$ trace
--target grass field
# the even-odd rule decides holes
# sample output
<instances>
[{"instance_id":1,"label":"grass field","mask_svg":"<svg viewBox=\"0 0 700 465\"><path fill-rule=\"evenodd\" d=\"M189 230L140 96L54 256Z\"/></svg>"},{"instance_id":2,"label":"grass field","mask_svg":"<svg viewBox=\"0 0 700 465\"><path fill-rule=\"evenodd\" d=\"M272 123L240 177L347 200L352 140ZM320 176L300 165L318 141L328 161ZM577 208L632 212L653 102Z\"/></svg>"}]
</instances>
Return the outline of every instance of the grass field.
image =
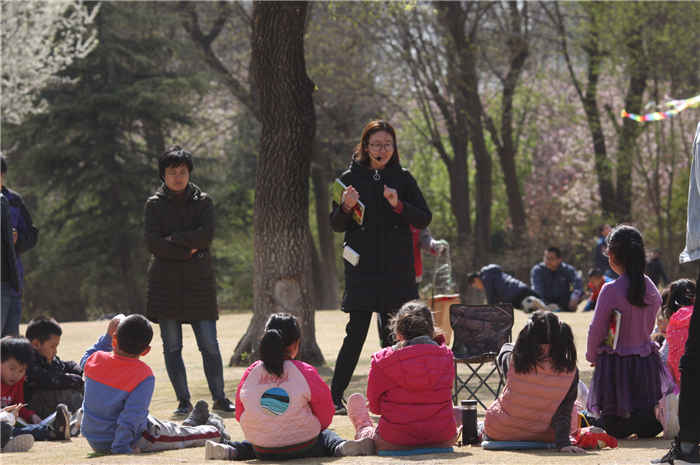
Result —
<instances>
[{"instance_id":1,"label":"grass field","mask_svg":"<svg viewBox=\"0 0 700 465\"><path fill-rule=\"evenodd\" d=\"M618 449L591 451L585 455L566 455L554 451L498 452L485 451L478 447L455 447L456 453L392 458L380 457L362 457L307 459L304 463L318 463L337 462L364 465L389 463L393 464L417 462L439 463L520 464L586 464L645 463L666 453L670 446L670 441L659 439L647 440L621 440ZM91 450L83 436L65 442L38 442L28 453L2 454L2 464L88 464L92 465L126 463L131 464L204 463L204 448L199 448L126 456L91 457L87 455ZM330 384L337 354L343 339L348 316L339 311L318 311L316 317L316 335L327 365L319 368L320 375ZM156 387L150 410L153 415L164 420L183 421L183 417L174 417L171 413L177 404L165 370L158 327L155 325L154 350L142 360L151 366L156 377ZM107 328L107 322L62 323L63 335L58 351L59 357L65 360L79 360L83 354ZM189 328L184 328L184 355L193 402L200 398L210 401L209 395L193 333ZM248 325L251 313L223 315L218 323L219 342L225 365ZM578 313L558 314L573 327L576 335L581 378L588 384L593 374L584 357L587 328L593 313ZM346 397L355 392L365 393L370 356L379 349L375 326L372 327ZM233 401L236 388L245 368L224 366L227 396ZM355 432L347 416L336 416L331 427L343 438L352 438ZM235 441L245 439L233 414L223 414L227 428ZM522 328L528 317L524 313L516 311L514 335ZM483 418L481 409L478 414Z\"/></svg>"}]
</instances>

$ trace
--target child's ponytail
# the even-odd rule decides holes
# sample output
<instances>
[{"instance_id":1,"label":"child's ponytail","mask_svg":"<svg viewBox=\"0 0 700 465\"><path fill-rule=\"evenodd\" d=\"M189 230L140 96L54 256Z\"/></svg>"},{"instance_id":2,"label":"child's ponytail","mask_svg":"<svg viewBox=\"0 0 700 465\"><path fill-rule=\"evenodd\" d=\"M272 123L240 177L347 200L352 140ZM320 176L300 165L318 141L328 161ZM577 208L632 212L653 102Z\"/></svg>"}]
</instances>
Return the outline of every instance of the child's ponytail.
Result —
<instances>
[{"instance_id":1,"label":"child's ponytail","mask_svg":"<svg viewBox=\"0 0 700 465\"><path fill-rule=\"evenodd\" d=\"M559 333L553 339L550 346L549 356L555 370L559 372L571 372L576 369L577 361L577 355L574 336L571 327L566 322L559 320Z\"/></svg>"},{"instance_id":2,"label":"child's ponytail","mask_svg":"<svg viewBox=\"0 0 700 465\"><path fill-rule=\"evenodd\" d=\"M629 287L627 291L627 298L630 304L638 307L645 308L650 304L645 301L646 291L646 282L645 278L646 264L646 259L645 248L641 233L634 227L626 225L620 225L615 227L608 236L608 250L613 254L615 262L620 265L627 276L629 280Z\"/></svg>"},{"instance_id":3,"label":"child's ponytail","mask_svg":"<svg viewBox=\"0 0 700 465\"><path fill-rule=\"evenodd\" d=\"M297 322L294 316L283 313L278 313L270 316L259 344L259 354L266 371L271 374L280 377L284 375L284 361L287 348L300 339L301 333Z\"/></svg>"}]
</instances>

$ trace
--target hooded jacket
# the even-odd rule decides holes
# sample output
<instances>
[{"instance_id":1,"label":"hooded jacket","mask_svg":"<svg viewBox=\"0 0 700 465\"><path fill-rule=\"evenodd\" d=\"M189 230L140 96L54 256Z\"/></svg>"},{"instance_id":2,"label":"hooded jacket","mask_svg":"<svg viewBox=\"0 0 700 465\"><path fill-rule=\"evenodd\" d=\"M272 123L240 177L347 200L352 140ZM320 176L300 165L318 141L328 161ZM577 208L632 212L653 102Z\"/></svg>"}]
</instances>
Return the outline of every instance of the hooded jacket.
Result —
<instances>
[{"instance_id":1,"label":"hooded jacket","mask_svg":"<svg viewBox=\"0 0 700 465\"><path fill-rule=\"evenodd\" d=\"M345 289L341 309L346 312L359 311L385 312L400 308L405 302L419 298L417 290L411 224L419 229L427 228L432 218L432 214L413 176L397 162L383 170L372 170L354 161L340 179L346 186L355 188L360 195L359 199L365 206L365 215L362 226L352 219L352 213L345 213L338 203L334 202L330 218L331 227L336 232L344 232L345 243L361 256L356 267L345 260ZM383 196L385 185L396 190L400 203L395 211L388 202Z\"/></svg>"},{"instance_id":2,"label":"hooded jacket","mask_svg":"<svg viewBox=\"0 0 700 465\"><path fill-rule=\"evenodd\" d=\"M455 371L452 351L444 345L444 336L438 336L434 341L426 340L434 343L418 343L395 350L392 346L375 353L372 357L368 380L367 393L370 411L381 416L378 425L378 431L382 438L393 444L408 446L436 444L450 440L455 436L457 429L453 413L452 392Z\"/></svg>"},{"instance_id":3,"label":"hooded jacket","mask_svg":"<svg viewBox=\"0 0 700 465\"><path fill-rule=\"evenodd\" d=\"M215 233L215 218L213 202L211 198L193 183L188 183L181 207L176 195L164 184L146 202L144 216L146 246L151 255L147 276L147 295L145 316L156 323L159 318L183 321L210 320L218 320L218 310L216 294L216 282L211 254L209 248ZM171 241L164 240L166 236L171 236ZM190 249L198 249L193 254Z\"/></svg>"}]
</instances>

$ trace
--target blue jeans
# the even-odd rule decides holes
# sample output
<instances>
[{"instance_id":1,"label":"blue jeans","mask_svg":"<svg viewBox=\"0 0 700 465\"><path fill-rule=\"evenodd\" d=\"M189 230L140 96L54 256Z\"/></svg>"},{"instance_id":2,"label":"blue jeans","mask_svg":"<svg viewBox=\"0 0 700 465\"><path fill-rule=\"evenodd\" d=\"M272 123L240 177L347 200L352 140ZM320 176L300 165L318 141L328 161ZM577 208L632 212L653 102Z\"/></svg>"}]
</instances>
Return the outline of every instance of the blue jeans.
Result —
<instances>
[{"instance_id":1,"label":"blue jeans","mask_svg":"<svg viewBox=\"0 0 700 465\"><path fill-rule=\"evenodd\" d=\"M49 425L44 425L33 424L26 427L14 427L13 430L12 437L24 434L31 434L36 441L43 441L52 440L51 434L49 430Z\"/></svg>"},{"instance_id":2,"label":"blue jeans","mask_svg":"<svg viewBox=\"0 0 700 465\"><path fill-rule=\"evenodd\" d=\"M17 296L12 295L10 300L9 309L2 329L1 336L3 337L9 335L19 335L19 327L22 308L21 307L21 295Z\"/></svg>"},{"instance_id":3,"label":"blue jeans","mask_svg":"<svg viewBox=\"0 0 700 465\"><path fill-rule=\"evenodd\" d=\"M190 322L193 329L199 350L202 356L204 371L213 400L219 400L225 398L224 388L223 365L217 339L216 320L199 320ZM182 356L182 321L159 318L159 323L163 345L164 356L167 373L175 391L178 400L185 400L191 397L188 388L186 370Z\"/></svg>"},{"instance_id":4,"label":"blue jeans","mask_svg":"<svg viewBox=\"0 0 700 465\"><path fill-rule=\"evenodd\" d=\"M235 448L238 452L236 460L240 461L257 459L268 461L275 461L294 460L306 458L331 457L335 457L335 451L337 446L347 441L338 436L335 432L328 430L324 430L318 437L316 442L312 448L296 453L291 452L281 453L271 453L257 454L252 444L247 441L238 442L226 441L222 442Z\"/></svg>"},{"instance_id":5,"label":"blue jeans","mask_svg":"<svg viewBox=\"0 0 700 465\"><path fill-rule=\"evenodd\" d=\"M0 316L1 318L1 332L4 337L5 334L5 329L6 323L8 319L11 301L12 285L10 281L2 281L1 288Z\"/></svg>"}]
</instances>

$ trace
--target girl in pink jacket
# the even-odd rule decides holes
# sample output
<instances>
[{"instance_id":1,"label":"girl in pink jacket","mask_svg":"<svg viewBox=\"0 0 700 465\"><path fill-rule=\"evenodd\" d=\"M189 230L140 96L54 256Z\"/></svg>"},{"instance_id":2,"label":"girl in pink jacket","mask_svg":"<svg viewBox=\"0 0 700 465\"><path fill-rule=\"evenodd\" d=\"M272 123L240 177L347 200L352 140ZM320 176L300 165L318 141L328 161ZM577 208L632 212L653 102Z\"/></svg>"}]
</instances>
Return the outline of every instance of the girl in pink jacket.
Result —
<instances>
[{"instance_id":1,"label":"girl in pink jacket","mask_svg":"<svg viewBox=\"0 0 700 465\"><path fill-rule=\"evenodd\" d=\"M487 409L484 421L484 440L555 442L560 452L585 453L583 449L571 445L569 436L572 422L572 412L577 395L579 379L575 341L570 326L551 312L535 311L519 334L515 344L508 343L503 345L497 360L507 380L506 385L497 400Z\"/></svg>"},{"instance_id":2,"label":"girl in pink jacket","mask_svg":"<svg viewBox=\"0 0 700 465\"><path fill-rule=\"evenodd\" d=\"M432 314L428 306L419 301L412 301L403 305L390 322L390 329L397 342L394 346L383 349L372 356L367 389L369 408L373 413L381 415L378 426L374 426L364 397L357 392L348 399L348 414L356 430L356 439L371 438L377 450L408 450L427 447L450 448L458 438L458 428L451 399L451 391L455 373L452 351L445 346L443 337L434 325ZM461 423L461 413L458 417Z\"/></svg>"},{"instance_id":3,"label":"girl in pink jacket","mask_svg":"<svg viewBox=\"0 0 700 465\"><path fill-rule=\"evenodd\" d=\"M291 460L312 457L327 457L373 455L375 451L371 440L347 441L327 429L333 418L335 410L330 391L314 367L294 359L298 352L301 334L298 323L294 316L282 313L271 315L267 322L259 347L260 361L253 363L244 374L240 382L236 397L236 416L246 437L246 441L217 443L207 440L205 452L205 459L242 460L259 459L269 461Z\"/></svg>"}]
</instances>

